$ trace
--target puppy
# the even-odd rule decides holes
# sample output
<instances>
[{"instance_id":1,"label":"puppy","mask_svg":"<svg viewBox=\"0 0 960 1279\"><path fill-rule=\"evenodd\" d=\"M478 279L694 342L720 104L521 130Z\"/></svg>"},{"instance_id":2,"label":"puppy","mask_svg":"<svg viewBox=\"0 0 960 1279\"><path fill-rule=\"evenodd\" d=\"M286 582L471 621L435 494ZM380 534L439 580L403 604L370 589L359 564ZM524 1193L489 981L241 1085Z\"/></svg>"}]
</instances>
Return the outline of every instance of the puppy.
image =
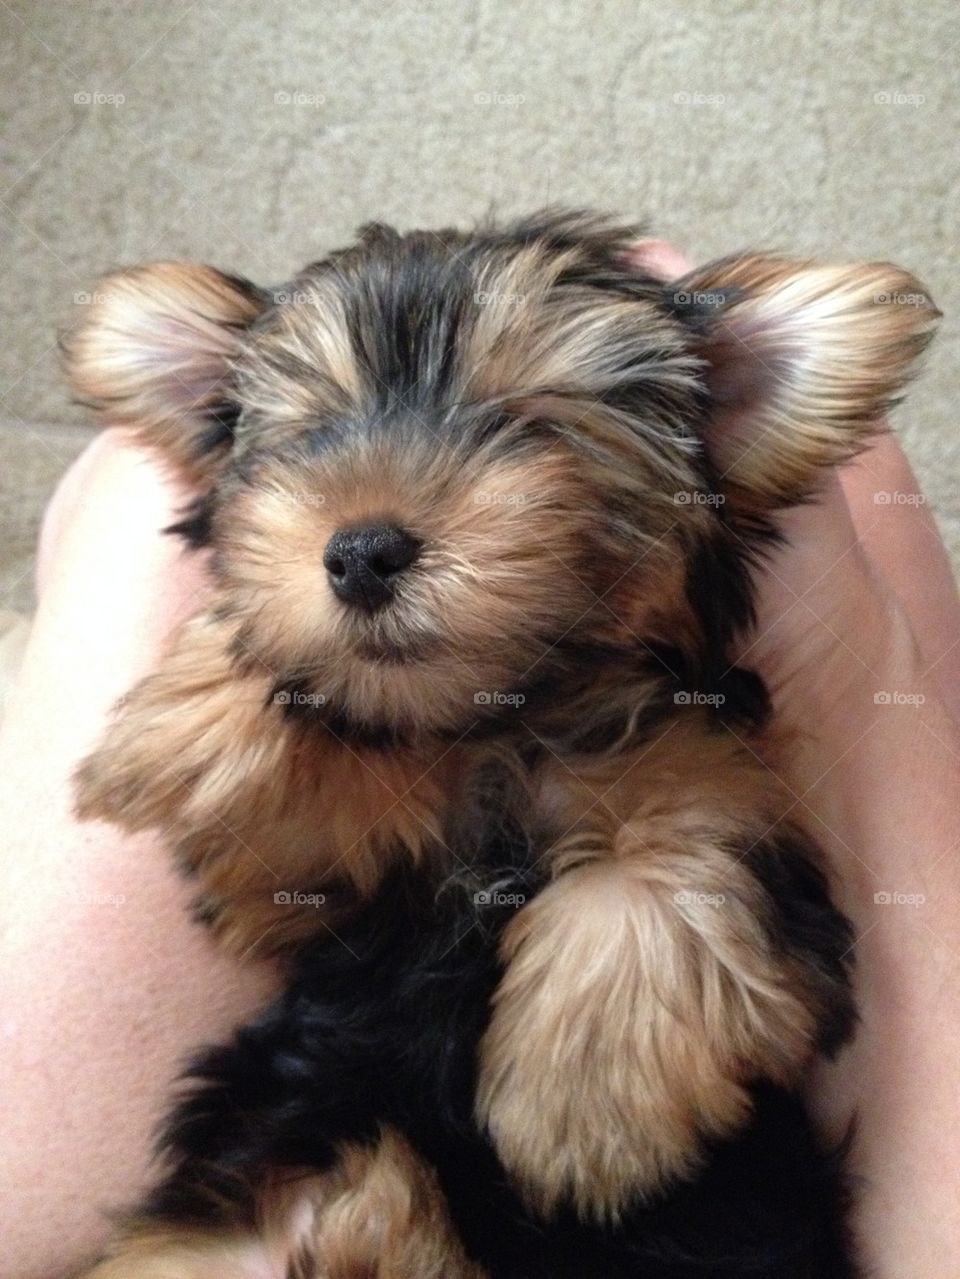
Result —
<instances>
[{"instance_id":1,"label":"puppy","mask_svg":"<svg viewBox=\"0 0 960 1279\"><path fill-rule=\"evenodd\" d=\"M534 903L545 888L538 847L517 824L493 826L485 797L476 799L475 845L457 844L460 854L471 853L472 871L440 884L428 871L398 864L336 937L309 942L298 953L287 992L257 1022L195 1064L191 1089L166 1130L170 1170L95 1279L199 1279L212 1276L415 1279L610 1279L762 1276L766 1279L852 1279L845 1223L846 1191L837 1158L819 1151L800 1100L787 1089L757 1078L746 1087L749 1115L731 1136L705 1142L698 1170L647 1196L633 1196L614 1218L584 1214L569 1195L543 1214L505 1168L475 1118L477 1051L488 1026L490 1001L503 974L497 951L520 903ZM829 971L838 989L832 1028L825 1018L818 1030L829 1048L839 1010L848 1010L842 955L852 943L844 922L831 911L822 882L792 850L769 851L767 875L779 874L776 954ZM590 1113L623 1146L643 1150L647 1118ZM544 1065L543 1094L564 1086L563 1061ZM501 795L510 796L509 780L489 778ZM581 1103L588 1108L597 1099L585 1090ZM600 1009L595 1023L616 1011Z\"/></svg>"},{"instance_id":2,"label":"puppy","mask_svg":"<svg viewBox=\"0 0 960 1279\"><path fill-rule=\"evenodd\" d=\"M717 262L668 287L637 272L629 257L638 230L588 215L548 212L508 226L400 235L378 224L274 293L207 267L162 263L108 276L85 323L64 342L70 380L91 409L155 449L198 494L175 531L211 553L212 598L176 637L162 668L135 688L77 777L80 816L164 831L197 884L199 910L231 949L294 956L289 1001L206 1071L211 1084L171 1128L175 1173L110 1274L235 1275L242 1264L281 1274L540 1274L599 1273L808 1275L849 1274L839 1214L840 1185L816 1151L792 1095L814 1050L836 1048L850 1031L849 929L830 907L811 840L791 819L762 683L729 663L731 639L752 621L750 566L776 536L777 511L811 497L823 470L853 455L905 383L938 318L917 281L891 265L824 266L756 253ZM264 1098L286 1095L271 1063L296 1061L304 1095L335 1095L359 1059L336 1041L334 1009L368 1029L385 1003L408 1014L363 1066L336 1117L308 1106L313 1144L292 1141ZM416 1018L396 982L417 989L454 957L466 1021L433 998ZM450 1018L441 1061L458 1061L456 1105L423 1056ZM800 1237L767 1209L774 1184L809 1207ZM330 931L352 939L354 981L338 981ZM500 881L525 886L507 911L484 912ZM714 1261L688 1231L710 1224L725 1249ZM223 1212L212 1219L189 1205L207 1184ZM633 1248L621 1272L596 1259L606 1246ZM190 1115L220 1114L205 1152ZM477 1239L476 1220L503 1234L504 1256ZM241 1117L241 1154L227 1141L228 1116ZM386 931L397 951L366 966ZM461 1168L482 1168L465 1201Z\"/></svg>"}]
</instances>

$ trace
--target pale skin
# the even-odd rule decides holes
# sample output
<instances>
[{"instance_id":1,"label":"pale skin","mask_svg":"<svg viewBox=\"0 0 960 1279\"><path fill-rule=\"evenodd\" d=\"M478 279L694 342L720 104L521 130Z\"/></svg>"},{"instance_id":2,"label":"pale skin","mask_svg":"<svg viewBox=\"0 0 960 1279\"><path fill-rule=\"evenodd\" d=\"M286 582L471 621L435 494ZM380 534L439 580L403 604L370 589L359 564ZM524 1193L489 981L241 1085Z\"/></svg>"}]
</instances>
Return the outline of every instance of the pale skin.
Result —
<instances>
[{"instance_id":1,"label":"pale skin","mask_svg":"<svg viewBox=\"0 0 960 1279\"><path fill-rule=\"evenodd\" d=\"M170 631L204 599L203 562L158 533L184 496L150 458L108 435L99 438L65 478L47 514L38 561L39 610L18 686L0 735L0 819L8 847L0 871L0 1035L0 1226L2 1279L56 1279L94 1257L110 1226L104 1213L130 1203L151 1182L150 1140L169 1100L170 1084L186 1056L259 1008L276 984L271 969L226 958L185 912L189 894L169 863L162 837L122 837L107 826L79 826L71 817L70 772L99 735L112 703L157 662ZM879 1279L941 1279L954 1272L960 1249L960 1005L956 998L960 959L960 605L947 558L926 506L905 498L878 504L876 493L917 494L916 480L894 440L884 437L825 486L821 501L785 517L792 545L777 552L761 579L759 630L743 644L743 659L768 679L782 723L799 731L788 781L799 813L824 843L834 874L837 900L855 923L862 1023L853 1046L811 1081L811 1104L826 1133L836 1135L858 1114L852 1165L864 1180L856 1220L865 1260ZM642 249L646 264L667 278L688 268L672 249L653 241Z\"/></svg>"}]
</instances>

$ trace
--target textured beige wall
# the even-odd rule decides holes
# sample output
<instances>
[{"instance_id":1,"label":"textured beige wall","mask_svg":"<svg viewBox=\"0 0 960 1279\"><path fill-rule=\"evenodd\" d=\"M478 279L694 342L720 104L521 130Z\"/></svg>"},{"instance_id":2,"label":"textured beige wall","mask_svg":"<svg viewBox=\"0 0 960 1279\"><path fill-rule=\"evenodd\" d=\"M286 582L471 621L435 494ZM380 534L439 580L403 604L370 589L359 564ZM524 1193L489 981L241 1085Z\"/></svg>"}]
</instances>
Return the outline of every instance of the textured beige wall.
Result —
<instances>
[{"instance_id":1,"label":"textured beige wall","mask_svg":"<svg viewBox=\"0 0 960 1279\"><path fill-rule=\"evenodd\" d=\"M359 221L375 217L410 225L469 220L492 205L508 213L547 201L587 203L642 217L699 258L759 243L847 257L888 256L916 270L947 316L925 378L897 421L956 556L960 559L960 447L955 422L960 108L955 85L960 43L960 11L952 0L930 0L917 10L893 0L707 3L696 0L507 3L503 0L335 3L62 0L4 0L0 7L0 106L7 134L0 167L3 326L0 354L0 604L28 602L30 543L43 496L79 445L81 435L57 377L53 335L99 272L118 263L165 255L205 258L269 283L346 237Z\"/></svg>"}]
</instances>

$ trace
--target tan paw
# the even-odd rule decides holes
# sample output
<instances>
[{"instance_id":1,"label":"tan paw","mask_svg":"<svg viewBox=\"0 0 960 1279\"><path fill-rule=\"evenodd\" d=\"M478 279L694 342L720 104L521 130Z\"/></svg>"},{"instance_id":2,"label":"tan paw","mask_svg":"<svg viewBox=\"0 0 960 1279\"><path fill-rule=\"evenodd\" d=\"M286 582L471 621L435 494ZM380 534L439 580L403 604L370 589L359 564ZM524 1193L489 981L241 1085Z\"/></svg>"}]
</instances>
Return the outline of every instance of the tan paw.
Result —
<instances>
[{"instance_id":1,"label":"tan paw","mask_svg":"<svg viewBox=\"0 0 960 1279\"><path fill-rule=\"evenodd\" d=\"M717 853L705 866L702 852L665 854L628 860L600 860L565 872L523 909L505 932L502 948L506 969L482 1047L477 1107L503 1161L535 1211L547 1215L562 1201L571 1201L583 1216L614 1220L632 1198L652 1193L698 1166L703 1138L731 1132L744 1122L750 1108L745 1083L752 1077L792 1078L809 1055L813 1018L771 955L757 918L754 883L731 856Z\"/></svg>"}]
</instances>

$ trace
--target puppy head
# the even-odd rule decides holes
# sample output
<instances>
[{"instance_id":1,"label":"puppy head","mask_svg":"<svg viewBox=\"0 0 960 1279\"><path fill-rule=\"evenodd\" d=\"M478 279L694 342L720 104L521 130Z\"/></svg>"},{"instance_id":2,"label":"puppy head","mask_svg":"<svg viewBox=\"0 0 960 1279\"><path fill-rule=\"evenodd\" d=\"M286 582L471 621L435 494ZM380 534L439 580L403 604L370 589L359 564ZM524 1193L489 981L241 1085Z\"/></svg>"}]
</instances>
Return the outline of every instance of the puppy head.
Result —
<instances>
[{"instance_id":1,"label":"puppy head","mask_svg":"<svg viewBox=\"0 0 960 1279\"><path fill-rule=\"evenodd\" d=\"M893 267L826 268L755 255L720 263L668 288L634 270L629 260L635 229L580 215L546 215L503 228L405 235L370 226L356 245L310 266L280 292L265 291L206 267L166 263L119 273L99 285L100 304L64 345L73 386L107 421L133 429L195 483L201 495L192 531L213 544L227 610L237 618L238 656L266 665L280 686L344 725L373 730L462 732L478 719L522 715L525 690L546 684L558 698L582 676L584 652L630 655L644 637L669 635L671 609L684 610L688 561L742 512L752 520L811 492L819 469L852 454L901 385L933 326L934 308L899 301L923 289Z\"/></svg>"}]
</instances>

